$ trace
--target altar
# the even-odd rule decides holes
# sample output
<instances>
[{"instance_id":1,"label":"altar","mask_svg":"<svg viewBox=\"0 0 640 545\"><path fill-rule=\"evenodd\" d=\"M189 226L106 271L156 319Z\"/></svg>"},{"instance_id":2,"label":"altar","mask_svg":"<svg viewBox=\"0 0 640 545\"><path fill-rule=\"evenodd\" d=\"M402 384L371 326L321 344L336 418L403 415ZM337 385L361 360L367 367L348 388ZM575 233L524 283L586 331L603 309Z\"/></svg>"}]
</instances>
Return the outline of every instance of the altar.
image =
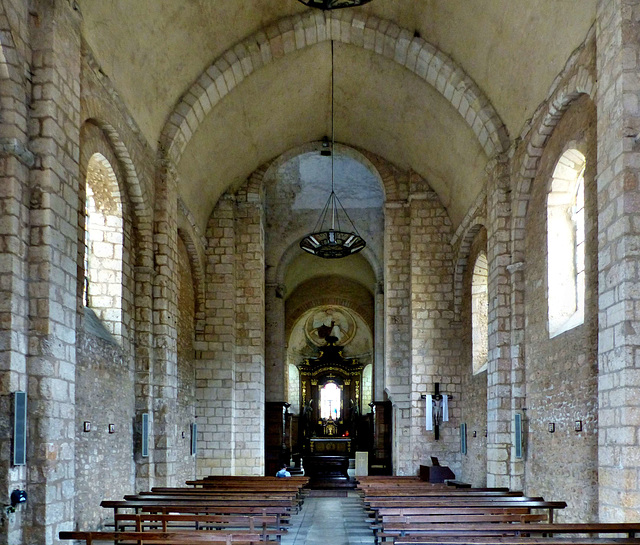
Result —
<instances>
[{"instance_id":1,"label":"altar","mask_svg":"<svg viewBox=\"0 0 640 545\"><path fill-rule=\"evenodd\" d=\"M310 453L313 455L340 455L349 457L351 453L351 439L347 437L331 437L327 438L323 437L312 437L310 440Z\"/></svg>"}]
</instances>

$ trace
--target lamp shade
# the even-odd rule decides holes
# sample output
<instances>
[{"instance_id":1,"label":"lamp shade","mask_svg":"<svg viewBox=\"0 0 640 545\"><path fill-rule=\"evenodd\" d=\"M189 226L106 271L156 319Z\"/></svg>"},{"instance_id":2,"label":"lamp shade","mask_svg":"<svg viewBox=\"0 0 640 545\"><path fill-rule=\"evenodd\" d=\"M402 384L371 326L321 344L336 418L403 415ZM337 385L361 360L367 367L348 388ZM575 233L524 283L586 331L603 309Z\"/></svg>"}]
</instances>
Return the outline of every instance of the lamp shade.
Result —
<instances>
[{"instance_id":1,"label":"lamp shade","mask_svg":"<svg viewBox=\"0 0 640 545\"><path fill-rule=\"evenodd\" d=\"M300 2L310 7L326 10L336 9L360 6L366 4L372 0L297 0Z\"/></svg>"},{"instance_id":2,"label":"lamp shade","mask_svg":"<svg viewBox=\"0 0 640 545\"><path fill-rule=\"evenodd\" d=\"M358 234L333 230L329 230L312 233L304 237L300 243L300 248L312 254L327 259L333 259L346 257L359 252L366 246L365 242Z\"/></svg>"}]
</instances>

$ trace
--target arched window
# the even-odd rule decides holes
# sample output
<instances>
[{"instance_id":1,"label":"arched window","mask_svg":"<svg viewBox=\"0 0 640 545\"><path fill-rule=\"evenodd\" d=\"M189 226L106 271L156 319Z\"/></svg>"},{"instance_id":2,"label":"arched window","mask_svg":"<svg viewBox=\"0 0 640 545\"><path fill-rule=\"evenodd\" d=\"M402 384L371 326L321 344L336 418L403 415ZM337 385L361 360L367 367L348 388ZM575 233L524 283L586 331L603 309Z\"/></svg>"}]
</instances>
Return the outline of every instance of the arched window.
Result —
<instances>
[{"instance_id":1,"label":"arched window","mask_svg":"<svg viewBox=\"0 0 640 545\"><path fill-rule=\"evenodd\" d=\"M341 417L341 391L337 384L333 382L329 382L321 389L320 402L320 408L321 418L337 420Z\"/></svg>"},{"instance_id":2,"label":"arched window","mask_svg":"<svg viewBox=\"0 0 640 545\"><path fill-rule=\"evenodd\" d=\"M585 250L584 179L585 158L578 150L570 149L563 154L556 165L547 201L547 251L548 291L548 316L549 336L553 337L583 323L584 319L585 275Z\"/></svg>"},{"instance_id":3,"label":"arched window","mask_svg":"<svg viewBox=\"0 0 640 545\"><path fill-rule=\"evenodd\" d=\"M477 256L473 270L472 281L471 313L472 321L472 351L473 373L476 374L487 370L488 352L488 265L486 255L483 251Z\"/></svg>"},{"instance_id":4,"label":"arched window","mask_svg":"<svg viewBox=\"0 0 640 545\"><path fill-rule=\"evenodd\" d=\"M83 300L86 306L92 309L110 333L115 336L120 336L122 331L123 239L123 224L122 201L116 176L108 160L99 153L95 153L90 159L87 167L85 223L85 276Z\"/></svg>"}]
</instances>

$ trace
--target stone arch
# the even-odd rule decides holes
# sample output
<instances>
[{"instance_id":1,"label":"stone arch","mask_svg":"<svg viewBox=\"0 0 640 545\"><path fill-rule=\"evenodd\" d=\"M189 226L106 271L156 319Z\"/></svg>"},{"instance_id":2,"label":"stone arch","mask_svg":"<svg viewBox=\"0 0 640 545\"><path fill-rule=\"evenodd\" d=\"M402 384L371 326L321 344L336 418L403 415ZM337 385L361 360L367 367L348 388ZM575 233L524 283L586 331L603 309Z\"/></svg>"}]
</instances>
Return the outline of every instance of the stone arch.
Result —
<instances>
[{"instance_id":1,"label":"stone arch","mask_svg":"<svg viewBox=\"0 0 640 545\"><path fill-rule=\"evenodd\" d=\"M267 283L272 283L278 285L284 285L286 272L289 266L297 256L299 256L301 251L297 241L288 247L279 260L277 268L275 272L275 278L271 282L271 277L267 278ZM383 281L383 265L378 259L372 250L367 246L362 250L361 255L364 256L375 275L377 284L380 285ZM370 290L374 290L375 286L369 286ZM376 291L370 291L373 296Z\"/></svg>"},{"instance_id":2,"label":"stone arch","mask_svg":"<svg viewBox=\"0 0 640 545\"><path fill-rule=\"evenodd\" d=\"M397 193L397 188L394 187L396 181L391 174L391 169L386 161L370 153L352 146L335 142L335 148L341 154L351 158L361 163L377 178L386 197L387 192ZM307 143L288 150L273 160L260 167L256 172L262 171L262 179L269 179L273 174L276 169L291 159L302 154L315 151L319 152L322 148L323 141L318 141Z\"/></svg>"},{"instance_id":3,"label":"stone arch","mask_svg":"<svg viewBox=\"0 0 640 545\"><path fill-rule=\"evenodd\" d=\"M493 106L471 78L448 56L409 30L399 27L390 21L346 10L320 12L311 10L305 13L282 19L273 25L250 36L224 53L204 71L183 97L169 117L160 137L161 144L174 164L179 164L183 152L200 125L215 105L237 85L261 67L298 50L325 41L334 40L375 52L400 64L434 87L458 112L474 133L489 158L508 149L509 141L507 130Z\"/></svg>"},{"instance_id":4,"label":"stone arch","mask_svg":"<svg viewBox=\"0 0 640 545\"><path fill-rule=\"evenodd\" d=\"M123 286L119 308L121 315L116 321L122 325L110 327L110 332L120 339L125 347L128 342L132 340L134 308L133 299L135 290L134 281L134 263L132 262L134 221L124 181L126 176L108 137L99 126L89 121L80 128L80 157L79 161L80 179L78 190L78 245L77 264L78 268L77 283L77 292L78 310L83 317L84 302L82 298L84 290L85 231L87 227L85 223L85 214L86 186L92 160L98 156L98 163L104 163L109 173L109 197L119 209L116 215L120 217L122 224L120 228L122 235L122 255L120 261L121 286ZM100 307L103 314L108 311Z\"/></svg>"},{"instance_id":5,"label":"stone arch","mask_svg":"<svg viewBox=\"0 0 640 545\"><path fill-rule=\"evenodd\" d=\"M178 220L178 235L182 240L188 252L192 276L194 283L196 334L202 330L205 317L205 263L204 248L205 244L201 237L199 237L195 229L195 225L190 219L185 207L180 200L178 206L179 215Z\"/></svg>"},{"instance_id":6,"label":"stone arch","mask_svg":"<svg viewBox=\"0 0 640 545\"><path fill-rule=\"evenodd\" d=\"M397 179L403 177L386 161L371 153L347 145L335 144L348 155L356 160L361 162L379 178L383 192L387 195L391 194L394 198L407 189ZM258 183L262 192L264 180L268 180L274 171L281 165L293 157L302 153L319 149L320 142L311 142L297 147L282 154L278 157L262 165L248 178L247 191L258 194ZM266 284L284 285L284 278L288 267L300 251L298 242L290 245L280 257L276 270L266 270ZM378 285L383 281L383 265L373 251L367 246L362 250L362 254L365 258L374 272Z\"/></svg>"},{"instance_id":7,"label":"stone arch","mask_svg":"<svg viewBox=\"0 0 640 545\"><path fill-rule=\"evenodd\" d=\"M476 222L465 232L460 244L454 270L454 321L461 321L462 302L464 295L464 274L469 264L469 259L472 245L476 237L483 227L485 227L484 223Z\"/></svg>"},{"instance_id":8,"label":"stone arch","mask_svg":"<svg viewBox=\"0 0 640 545\"><path fill-rule=\"evenodd\" d=\"M83 97L81 106L84 124L90 123L100 128L107 138L122 170L124 186L123 190L131 207L131 216L139 236L150 239L142 246L143 252L138 258L137 265L149 267L153 266L153 257L151 253L151 241L154 197L153 188L150 184L154 179L153 173L141 166L151 163L142 156L133 139L128 135L129 131L117 121L105 121L113 118L110 106L103 101L93 96Z\"/></svg>"},{"instance_id":9,"label":"stone arch","mask_svg":"<svg viewBox=\"0 0 640 545\"><path fill-rule=\"evenodd\" d=\"M525 227L530 197L533 184L547 142L566 110L582 95L587 95L594 101L597 86L594 76L587 66L579 66L572 75L564 84L557 88L554 94L546 101L544 110L538 118L536 125L531 129L526 151L522 161L516 186L513 204L513 234L514 248L513 263L522 261L524 254L523 244L525 233Z\"/></svg>"},{"instance_id":10,"label":"stone arch","mask_svg":"<svg viewBox=\"0 0 640 545\"><path fill-rule=\"evenodd\" d=\"M352 287L354 293L360 293L361 297L347 297L340 294L336 294L334 290L328 290L322 294L311 297L305 297L295 301L287 300L287 307L285 329L285 338L289 337L293 326L300 317L306 312L316 307L332 305L344 307L356 313L363 319L365 323L369 324L373 333L374 327L373 295L363 286L352 280L347 280L337 277L332 276L322 277L328 283L339 283L342 287L346 284ZM306 281L297 288L295 292L300 293L305 291L305 285L312 283L316 284L317 279L311 279ZM366 305L365 300L365 294L369 294L371 306Z\"/></svg>"}]
</instances>

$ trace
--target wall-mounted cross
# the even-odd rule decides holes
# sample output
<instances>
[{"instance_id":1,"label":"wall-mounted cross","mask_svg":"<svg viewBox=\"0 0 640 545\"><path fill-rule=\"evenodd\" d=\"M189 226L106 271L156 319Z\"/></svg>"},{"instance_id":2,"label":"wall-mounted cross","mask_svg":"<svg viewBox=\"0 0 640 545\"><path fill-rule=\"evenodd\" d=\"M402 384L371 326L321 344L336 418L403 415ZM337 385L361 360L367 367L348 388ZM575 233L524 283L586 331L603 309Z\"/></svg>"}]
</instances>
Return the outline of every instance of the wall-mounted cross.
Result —
<instances>
[{"instance_id":1,"label":"wall-mounted cross","mask_svg":"<svg viewBox=\"0 0 640 545\"><path fill-rule=\"evenodd\" d=\"M439 440L439 427L442 421L448 421L448 402L453 396L440 394L440 385L437 381L434 385L434 394L429 395L427 394L421 396L422 399L426 399L426 405L425 409L426 413L426 427L427 431L434 430L434 436L435 440Z\"/></svg>"}]
</instances>

